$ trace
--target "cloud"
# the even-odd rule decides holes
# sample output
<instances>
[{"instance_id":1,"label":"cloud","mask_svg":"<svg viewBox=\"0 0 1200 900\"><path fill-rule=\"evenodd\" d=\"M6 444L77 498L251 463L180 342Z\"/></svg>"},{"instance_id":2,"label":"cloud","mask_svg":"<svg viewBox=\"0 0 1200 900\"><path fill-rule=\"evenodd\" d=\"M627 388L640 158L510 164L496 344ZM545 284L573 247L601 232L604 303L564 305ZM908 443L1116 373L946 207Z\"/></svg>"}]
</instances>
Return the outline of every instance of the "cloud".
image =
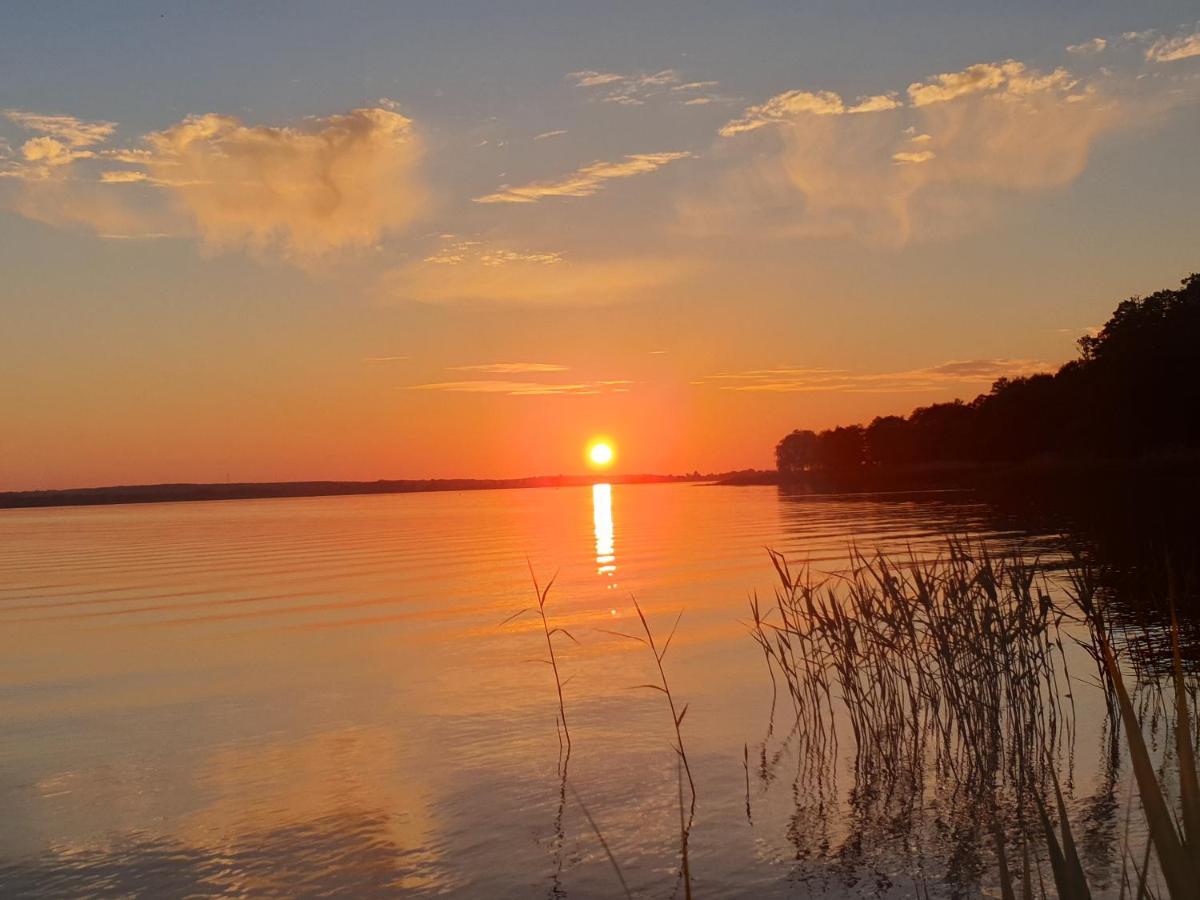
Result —
<instances>
[{"instance_id":1,"label":"cloud","mask_svg":"<svg viewBox=\"0 0 1200 900\"><path fill-rule=\"evenodd\" d=\"M1172 37L1162 37L1156 40L1145 52L1145 56L1148 61L1160 63L1177 61L1194 57L1200 56L1200 30L1187 34L1183 34Z\"/></svg>"},{"instance_id":2,"label":"cloud","mask_svg":"<svg viewBox=\"0 0 1200 900\"><path fill-rule=\"evenodd\" d=\"M669 68L657 72L624 74L587 70L568 73L567 78L575 87L589 90L602 102L628 106L640 106L652 98L662 96L681 101L686 105L696 105L721 99L711 92L720 85L715 81L685 81L677 70Z\"/></svg>"},{"instance_id":3,"label":"cloud","mask_svg":"<svg viewBox=\"0 0 1200 900\"><path fill-rule=\"evenodd\" d=\"M452 371L475 371L493 374L520 374L568 371L569 367L556 364L528 362L512 362L510 363L495 363L452 366L447 368Z\"/></svg>"},{"instance_id":4,"label":"cloud","mask_svg":"<svg viewBox=\"0 0 1200 900\"><path fill-rule=\"evenodd\" d=\"M791 393L911 393L952 391L955 387L988 385L1002 377L1012 378L1048 371L1051 367L1039 361L1018 359L979 359L966 361L951 361L925 368L887 373L857 373L845 370L817 368L779 368L713 375L700 383L719 384L721 389L743 392Z\"/></svg>"},{"instance_id":5,"label":"cloud","mask_svg":"<svg viewBox=\"0 0 1200 900\"><path fill-rule=\"evenodd\" d=\"M924 151L900 151L892 154L892 160L897 163L908 164L917 164L927 162L935 158L936 154L932 151L926 150Z\"/></svg>"},{"instance_id":6,"label":"cloud","mask_svg":"<svg viewBox=\"0 0 1200 900\"><path fill-rule=\"evenodd\" d=\"M861 97L852 105L847 105L841 96L829 91L819 91L789 90L773 97L761 104L748 107L739 118L728 123L720 129L719 133L723 138L759 129L768 125L791 122L804 115L821 116L836 116L886 111L898 108L902 104L894 95L888 94Z\"/></svg>"},{"instance_id":7,"label":"cloud","mask_svg":"<svg viewBox=\"0 0 1200 900\"><path fill-rule=\"evenodd\" d=\"M726 137L754 130L773 123L791 120L802 114L821 115L840 115L846 110L840 95L826 91L815 92L791 90L772 97L765 103L747 108L740 119L733 120L721 128L719 134Z\"/></svg>"},{"instance_id":8,"label":"cloud","mask_svg":"<svg viewBox=\"0 0 1200 900\"><path fill-rule=\"evenodd\" d=\"M1003 85L1006 77L1005 68L1009 63L980 63L968 67L962 71L937 75L930 81L923 83L913 83L908 88L907 92L913 106L923 106L932 103L945 102L969 94L996 89Z\"/></svg>"},{"instance_id":9,"label":"cloud","mask_svg":"<svg viewBox=\"0 0 1200 900\"><path fill-rule=\"evenodd\" d=\"M533 140L538 141L558 136L566 135L569 132L565 129L554 130L540 133L534 136Z\"/></svg>"},{"instance_id":10,"label":"cloud","mask_svg":"<svg viewBox=\"0 0 1200 900\"><path fill-rule=\"evenodd\" d=\"M1069 53L1080 55L1096 54L1104 51L1108 46L1108 40L1102 37L1096 37L1089 40L1077 44L1069 45L1065 48Z\"/></svg>"},{"instance_id":11,"label":"cloud","mask_svg":"<svg viewBox=\"0 0 1200 900\"><path fill-rule=\"evenodd\" d=\"M211 114L190 117L167 129L145 136L149 154L140 158L154 182L167 187L178 207L189 216L209 244L281 250L287 256L314 257L339 248L371 246L386 232L404 227L422 211L426 198L416 172L422 149L410 119L390 109L376 107L308 121L305 128L246 125L235 117Z\"/></svg>"},{"instance_id":12,"label":"cloud","mask_svg":"<svg viewBox=\"0 0 1200 900\"><path fill-rule=\"evenodd\" d=\"M4 115L20 127L40 133L22 144L20 161L0 161L0 174L27 183L7 205L26 217L56 225L84 225L107 237L131 237L196 231L209 245L279 251L282 255L306 260L342 248L372 246L384 233L404 227L424 209L425 191L416 174L422 148L411 121L393 109L379 106L307 121L300 127L252 126L232 116L213 114L193 116L165 129L144 135L138 148L99 147L114 134L116 124L11 110ZM140 183L161 189L156 198L131 200L121 186ZM120 162L136 168L101 171L97 177L76 170L83 163Z\"/></svg>"},{"instance_id":13,"label":"cloud","mask_svg":"<svg viewBox=\"0 0 1200 900\"><path fill-rule=\"evenodd\" d=\"M1070 183L1085 170L1095 140L1113 129L1133 127L1181 100L1157 82L1100 73L1085 81L1063 68L1040 72L1012 59L970 66L959 72L938 74L908 87L906 104L891 93L850 104L831 91L787 91L751 108L719 130L722 139L710 156L708 177L678 201L683 231L707 235L736 233L780 237L851 238L886 246L961 233L991 216L1005 194L1045 190ZM877 108L877 114L850 115L857 108Z\"/></svg>"},{"instance_id":14,"label":"cloud","mask_svg":"<svg viewBox=\"0 0 1200 900\"><path fill-rule=\"evenodd\" d=\"M607 181L650 173L674 161L689 158L692 154L688 152L661 152L628 155L618 162L593 162L560 179L534 182L518 187L503 186L497 192L476 198L476 203L532 203L550 197L566 197L575 198L591 196L599 191Z\"/></svg>"},{"instance_id":15,"label":"cloud","mask_svg":"<svg viewBox=\"0 0 1200 900\"><path fill-rule=\"evenodd\" d=\"M5 118L27 131L35 132L37 136L25 140L20 146L19 161L9 161L0 166L0 176L25 181L45 181L64 177L71 164L78 160L95 158L98 154L89 148L106 140L115 130L117 124L110 122L90 122L66 115L49 115L11 109L4 112ZM13 154L6 141L4 158L10 158Z\"/></svg>"},{"instance_id":16,"label":"cloud","mask_svg":"<svg viewBox=\"0 0 1200 900\"><path fill-rule=\"evenodd\" d=\"M145 172L125 170L109 170L101 173L101 182L107 184L135 183L148 181L149 177Z\"/></svg>"},{"instance_id":17,"label":"cloud","mask_svg":"<svg viewBox=\"0 0 1200 900\"><path fill-rule=\"evenodd\" d=\"M530 263L542 265L551 265L561 262L563 258L561 253L556 251L532 251L490 246L479 240L451 240L436 252L424 258L423 262L435 265L458 265L470 260L486 267L496 267L514 263Z\"/></svg>"},{"instance_id":18,"label":"cloud","mask_svg":"<svg viewBox=\"0 0 1200 900\"><path fill-rule=\"evenodd\" d=\"M449 392L502 394L512 396L549 396L553 395L570 396L594 395L611 391L621 392L625 390L622 386L633 383L625 380L564 384L529 381L481 380L462 381L413 385L408 389Z\"/></svg>"},{"instance_id":19,"label":"cloud","mask_svg":"<svg viewBox=\"0 0 1200 900\"><path fill-rule=\"evenodd\" d=\"M381 301L408 300L431 303L478 302L515 304L592 306L641 299L677 281L686 269L682 262L648 258L576 260L557 252L516 251L479 242L458 242L425 259L391 270L380 279L375 290Z\"/></svg>"},{"instance_id":20,"label":"cloud","mask_svg":"<svg viewBox=\"0 0 1200 900\"><path fill-rule=\"evenodd\" d=\"M47 115L18 110L5 110L5 117L26 130L44 134L72 148L88 147L106 141L116 130L116 123L102 121L88 122L69 115Z\"/></svg>"}]
</instances>

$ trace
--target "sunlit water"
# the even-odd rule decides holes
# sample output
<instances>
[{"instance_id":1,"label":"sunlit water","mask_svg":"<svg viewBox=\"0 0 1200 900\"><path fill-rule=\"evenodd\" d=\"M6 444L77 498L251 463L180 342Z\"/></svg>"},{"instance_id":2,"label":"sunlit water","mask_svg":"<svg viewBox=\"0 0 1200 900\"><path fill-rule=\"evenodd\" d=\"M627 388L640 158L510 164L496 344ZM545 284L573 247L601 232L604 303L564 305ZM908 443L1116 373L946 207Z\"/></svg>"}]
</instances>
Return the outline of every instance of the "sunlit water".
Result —
<instances>
[{"instance_id":1,"label":"sunlit water","mask_svg":"<svg viewBox=\"0 0 1200 900\"><path fill-rule=\"evenodd\" d=\"M829 570L844 565L849 544L921 554L941 552L951 532L1054 555L1058 536L997 530L984 507L951 493L910 500L865 497L787 497L773 487L723 488L682 484L0 511L0 896L448 895L461 897L614 896L620 886L575 797L587 804L636 895L666 897L678 890L679 798L670 719L661 695L635 686L654 680L653 660L643 647L608 632L635 630L634 594L661 636L684 611L665 663L675 694L690 707L682 727L698 788L690 863L697 897L912 895L912 874L888 847L855 847L841 800L824 808L817 826L785 755L765 780L756 766L770 720L771 680L745 625L751 591L770 597L774 582L766 545ZM1123 811L1082 809L1102 790L1101 703L1081 681L1075 696L1080 737L1067 783L1073 808L1106 835ZM528 615L500 624L534 600L528 563L543 582L558 573L546 605L550 621L577 639L556 638L573 746L566 791L560 779L556 696L539 619ZM953 889L935 851L919 878L934 895Z\"/></svg>"}]
</instances>

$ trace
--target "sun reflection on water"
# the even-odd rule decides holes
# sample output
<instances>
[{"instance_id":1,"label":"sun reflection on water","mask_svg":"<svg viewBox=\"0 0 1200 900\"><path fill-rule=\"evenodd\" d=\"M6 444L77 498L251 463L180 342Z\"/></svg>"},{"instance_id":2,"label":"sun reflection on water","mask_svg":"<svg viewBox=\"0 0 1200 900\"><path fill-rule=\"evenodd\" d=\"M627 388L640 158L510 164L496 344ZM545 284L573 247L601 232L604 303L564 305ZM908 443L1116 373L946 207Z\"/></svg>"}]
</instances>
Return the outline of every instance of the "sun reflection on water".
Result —
<instances>
[{"instance_id":1,"label":"sun reflection on water","mask_svg":"<svg viewBox=\"0 0 1200 900\"><path fill-rule=\"evenodd\" d=\"M614 531L612 511L612 492L611 485L606 483L596 483L592 487L594 531L595 535L597 573L612 578L616 572L614 542Z\"/></svg>"}]
</instances>

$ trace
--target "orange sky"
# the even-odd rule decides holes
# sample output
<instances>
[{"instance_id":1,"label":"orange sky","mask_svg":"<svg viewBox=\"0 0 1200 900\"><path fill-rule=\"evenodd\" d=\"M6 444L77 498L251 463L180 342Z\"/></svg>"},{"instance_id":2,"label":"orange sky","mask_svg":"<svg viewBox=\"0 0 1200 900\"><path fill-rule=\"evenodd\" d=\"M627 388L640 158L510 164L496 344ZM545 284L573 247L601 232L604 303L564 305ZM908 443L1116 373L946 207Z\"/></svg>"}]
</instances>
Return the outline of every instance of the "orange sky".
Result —
<instances>
[{"instance_id":1,"label":"orange sky","mask_svg":"<svg viewBox=\"0 0 1200 900\"><path fill-rule=\"evenodd\" d=\"M1056 367L1123 297L1173 284L1200 265L1192 185L1200 182L1200 28L1181 5L1018 7L1001 23L986 5L946 12L930 1L897 16L849 3L791 10L765 3L671 17L672 4L613 17L570 3L502 16L494 8L424 10L368 5L354 22L314 9L292 21L235 9L203 16L181 5L154 17L31 9L9 13L0 54L0 490L146 482L528 475L583 472L588 439L609 434L620 450L616 472L683 472L771 466L774 441L791 429L849 423L986 390L995 378Z\"/></svg>"}]
</instances>

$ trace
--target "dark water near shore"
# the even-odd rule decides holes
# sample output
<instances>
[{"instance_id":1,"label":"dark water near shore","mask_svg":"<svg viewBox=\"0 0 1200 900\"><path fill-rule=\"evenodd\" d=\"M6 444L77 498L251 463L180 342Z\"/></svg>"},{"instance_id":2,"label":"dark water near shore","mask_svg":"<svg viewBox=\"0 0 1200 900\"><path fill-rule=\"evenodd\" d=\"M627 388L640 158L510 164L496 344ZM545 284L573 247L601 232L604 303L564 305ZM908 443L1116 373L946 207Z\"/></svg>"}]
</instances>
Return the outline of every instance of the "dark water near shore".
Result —
<instances>
[{"instance_id":1,"label":"dark water near shore","mask_svg":"<svg viewBox=\"0 0 1200 900\"><path fill-rule=\"evenodd\" d=\"M526 556L543 578L558 572L547 612L580 641L559 646L574 745L568 781L595 817L637 896L668 896L678 889L678 796L669 720L658 695L633 689L654 674L643 649L605 632L635 628L632 592L664 635L684 610L666 665L676 694L691 705L683 728L698 786L691 865L697 897L911 895L917 884L936 896L979 891L950 876L960 822L936 822L920 832L882 829L863 847L848 776L815 804L786 743L767 741L772 691L761 653L747 635L747 595L774 589L767 545L825 571L845 567L849 545L926 557L944 552L951 533L1039 557L1056 592L1056 564L1087 540L1050 519L1006 511L956 491L908 497L791 495L774 487L712 488L685 484L0 511L0 894L8 896L613 896L620 890L603 852L559 773L555 693L537 620L502 621L532 601ZM1092 844L1087 864L1102 879L1129 788L1107 753L1103 697L1081 677L1072 687L1078 735L1062 778Z\"/></svg>"}]
</instances>

